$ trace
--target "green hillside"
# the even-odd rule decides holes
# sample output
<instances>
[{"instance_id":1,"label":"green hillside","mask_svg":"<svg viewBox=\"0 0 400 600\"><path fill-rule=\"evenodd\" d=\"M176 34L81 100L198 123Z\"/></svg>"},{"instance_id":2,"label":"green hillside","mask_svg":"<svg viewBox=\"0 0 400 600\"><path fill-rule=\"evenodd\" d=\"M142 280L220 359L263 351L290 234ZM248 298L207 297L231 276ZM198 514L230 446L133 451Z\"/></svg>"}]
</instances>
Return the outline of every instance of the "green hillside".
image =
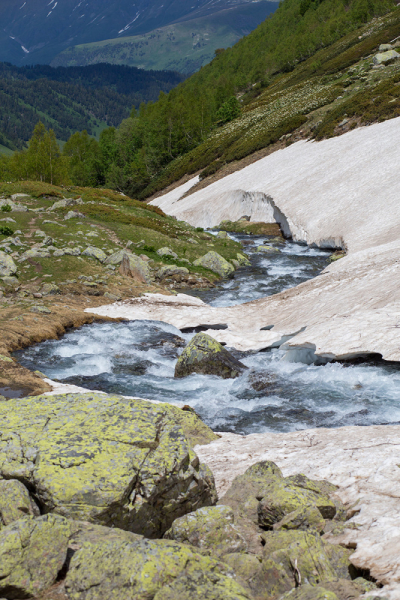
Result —
<instances>
[{"instance_id":1,"label":"green hillside","mask_svg":"<svg viewBox=\"0 0 400 600\"><path fill-rule=\"evenodd\" d=\"M66 141L76 130L87 130L90 134L95 135L108 126L118 126L122 120L128 117L132 106L138 106L143 102L157 99L160 91L168 92L184 78L179 73L147 71L129 67L118 67L100 64L87 67L76 67L55 69L45 65L18 68L8 63L0 63L0 144L12 150L22 148L31 137L33 130L39 119L48 127L53 128L58 139Z\"/></svg>"},{"instance_id":2,"label":"green hillside","mask_svg":"<svg viewBox=\"0 0 400 600\"><path fill-rule=\"evenodd\" d=\"M278 6L278 2L259 2L235 9L222 11L210 17L204 17L159 28L146 34L113 39L79 45L66 49L51 62L52 66L69 66L94 64L99 62L135 66L145 69L164 70L171 70L187 74L192 73L211 61L217 48L226 48L232 46L242 37L251 31L270 14L274 12Z\"/></svg>"},{"instance_id":3,"label":"green hillside","mask_svg":"<svg viewBox=\"0 0 400 600\"><path fill-rule=\"evenodd\" d=\"M318 139L343 133L350 129L400 115L399 85L400 79L400 61L395 51L400 45L400 8L391 0L284 0L277 11L258 28L230 49L219 51L213 61L167 94L161 93L158 102L143 104L116 128L108 128L101 132L98 143L76 134L64 149L64 167L69 164L69 180L76 185L102 186L117 190L133 197L144 199L191 174L200 173L201 185L296 140L313 137ZM22 177L29 155L24 155L8 162L4 158L0 170L7 181ZM380 45L388 43L393 47L393 60L382 64L375 64ZM68 178L64 172L58 181Z\"/></svg>"}]
</instances>

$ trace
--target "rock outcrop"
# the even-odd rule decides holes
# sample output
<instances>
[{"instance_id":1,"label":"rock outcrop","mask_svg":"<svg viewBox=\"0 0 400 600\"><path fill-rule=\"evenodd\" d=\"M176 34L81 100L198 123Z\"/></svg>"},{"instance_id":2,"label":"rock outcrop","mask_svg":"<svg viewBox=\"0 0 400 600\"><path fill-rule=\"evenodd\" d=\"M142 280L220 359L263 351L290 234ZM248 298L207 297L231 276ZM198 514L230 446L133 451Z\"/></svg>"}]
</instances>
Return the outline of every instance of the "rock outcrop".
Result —
<instances>
[{"instance_id":1,"label":"rock outcrop","mask_svg":"<svg viewBox=\"0 0 400 600\"><path fill-rule=\"evenodd\" d=\"M179 358L175 368L175 378L182 378L194 373L209 375L216 375L223 378L235 378L245 371L247 367L239 361L212 337L204 333L198 333L189 343Z\"/></svg>"},{"instance_id":2,"label":"rock outcrop","mask_svg":"<svg viewBox=\"0 0 400 600\"><path fill-rule=\"evenodd\" d=\"M0 435L0 478L21 480L32 490L44 512L120 528L151 537L160 537L171 525L174 519L203 506L212 505L217 501L212 474L208 468L199 462L180 424L189 419L189 435L197 416L166 405L99 394L68 394L50 397L45 396L13 400L0 404L0 417L2 425ZM202 440L198 427L196 441ZM175 415L180 410L180 423Z\"/></svg>"},{"instance_id":3,"label":"rock outcrop","mask_svg":"<svg viewBox=\"0 0 400 600\"><path fill-rule=\"evenodd\" d=\"M7 277L15 275L17 272L17 267L12 257L7 255L4 251L0 251L0 277Z\"/></svg>"}]
</instances>

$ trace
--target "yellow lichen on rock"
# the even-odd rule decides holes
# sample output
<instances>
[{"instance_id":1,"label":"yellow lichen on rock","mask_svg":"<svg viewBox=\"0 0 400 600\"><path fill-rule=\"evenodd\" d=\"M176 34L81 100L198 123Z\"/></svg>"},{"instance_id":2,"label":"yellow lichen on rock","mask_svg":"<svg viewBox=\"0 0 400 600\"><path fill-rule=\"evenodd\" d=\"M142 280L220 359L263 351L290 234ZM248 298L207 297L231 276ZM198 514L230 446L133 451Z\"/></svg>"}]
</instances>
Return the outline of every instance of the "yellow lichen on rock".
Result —
<instances>
[{"instance_id":1,"label":"yellow lichen on rock","mask_svg":"<svg viewBox=\"0 0 400 600\"><path fill-rule=\"evenodd\" d=\"M203 506L215 504L216 498L213 477L209 469L200 463L175 416L174 410L167 404L153 404L146 401L102 394L91 393L45 396L13 400L0 405L0 477L24 479L31 488L46 512L53 512L74 519L79 519L124 529L151 537L160 536L171 524L174 519Z\"/></svg>"}]
</instances>

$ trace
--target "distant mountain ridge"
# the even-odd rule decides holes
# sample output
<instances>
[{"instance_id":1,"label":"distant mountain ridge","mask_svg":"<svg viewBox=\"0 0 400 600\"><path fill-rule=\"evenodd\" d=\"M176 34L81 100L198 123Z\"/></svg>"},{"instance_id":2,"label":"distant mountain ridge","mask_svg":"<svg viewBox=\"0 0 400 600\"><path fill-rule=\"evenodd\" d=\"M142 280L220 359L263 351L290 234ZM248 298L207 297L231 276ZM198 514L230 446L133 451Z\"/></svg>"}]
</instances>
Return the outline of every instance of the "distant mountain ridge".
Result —
<instances>
[{"instance_id":1,"label":"distant mountain ridge","mask_svg":"<svg viewBox=\"0 0 400 600\"><path fill-rule=\"evenodd\" d=\"M266 18L278 8L278 2L263 1L243 4L208 15L167 25L139 35L120 36L116 38L69 47L55 57L51 63L54 66L63 66L86 65L104 62L115 64L125 64L146 69L176 70L185 74L191 74L212 60L216 49L233 46L239 39L250 33Z\"/></svg>"},{"instance_id":2,"label":"distant mountain ridge","mask_svg":"<svg viewBox=\"0 0 400 600\"><path fill-rule=\"evenodd\" d=\"M0 36L0 59L20 65L38 63L49 63L58 54L68 47L108 39L142 34L170 24L210 16L223 10L262 3L267 5L270 0L193 0L189 3L185 0L113 0L35 0L2 0L0 4L0 23L2 24Z\"/></svg>"}]
</instances>

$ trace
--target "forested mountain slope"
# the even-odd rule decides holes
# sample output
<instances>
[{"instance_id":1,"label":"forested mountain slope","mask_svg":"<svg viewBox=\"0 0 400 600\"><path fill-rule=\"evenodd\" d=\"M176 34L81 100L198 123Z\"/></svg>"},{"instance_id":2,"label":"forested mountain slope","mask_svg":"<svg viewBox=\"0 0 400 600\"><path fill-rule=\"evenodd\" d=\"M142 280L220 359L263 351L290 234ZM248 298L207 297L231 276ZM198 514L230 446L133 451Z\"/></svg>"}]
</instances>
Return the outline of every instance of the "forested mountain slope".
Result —
<instances>
[{"instance_id":1,"label":"forested mountain slope","mask_svg":"<svg viewBox=\"0 0 400 600\"><path fill-rule=\"evenodd\" d=\"M168 92L184 78L180 74L168 72L149 72L134 68L101 64L87 67L67 68L54 68L44 65L18 68L8 63L0 63L0 144L13 149L23 147L32 135L33 130L39 119L54 130L58 139L67 140L75 131L85 129L93 135L106 126L118 126L122 120L129 116L132 106L138 107L143 101L153 101L158 98L160 91Z\"/></svg>"},{"instance_id":2,"label":"forested mountain slope","mask_svg":"<svg viewBox=\"0 0 400 600\"><path fill-rule=\"evenodd\" d=\"M182 0L115 0L111 2L107 0L22 0L18 3L13 0L3 0L0 4L0 60L12 62L16 64L48 63L60 52L69 46L130 35L138 35L169 24L206 16L211 20L214 14L226 9L235 9L252 4L268 4L268 0L194 0L190 2ZM237 23L241 23L240 9L237 13Z\"/></svg>"},{"instance_id":3,"label":"forested mountain slope","mask_svg":"<svg viewBox=\"0 0 400 600\"><path fill-rule=\"evenodd\" d=\"M380 43L392 41L400 35L400 10L392 0L284 0L274 14L232 48L219 52L212 62L153 104L142 106L138 114L124 121L118 131L103 132L109 149L110 143L114 151L107 150L108 164L104 163L104 179L108 185L131 195L146 197L184 176L207 169L203 177L255 152L269 147L284 135L289 135L308 121L313 122L313 135L317 135L315 114L320 109L324 120L328 110L337 110L336 98L354 94L369 85L372 91L385 77L386 67L373 70L371 53L378 51ZM348 69L357 64L360 71L368 71L372 82L366 82L367 76L352 75ZM389 104L388 114L396 114L397 100L391 96L384 96ZM359 100L366 103L367 95Z\"/></svg>"}]
</instances>

